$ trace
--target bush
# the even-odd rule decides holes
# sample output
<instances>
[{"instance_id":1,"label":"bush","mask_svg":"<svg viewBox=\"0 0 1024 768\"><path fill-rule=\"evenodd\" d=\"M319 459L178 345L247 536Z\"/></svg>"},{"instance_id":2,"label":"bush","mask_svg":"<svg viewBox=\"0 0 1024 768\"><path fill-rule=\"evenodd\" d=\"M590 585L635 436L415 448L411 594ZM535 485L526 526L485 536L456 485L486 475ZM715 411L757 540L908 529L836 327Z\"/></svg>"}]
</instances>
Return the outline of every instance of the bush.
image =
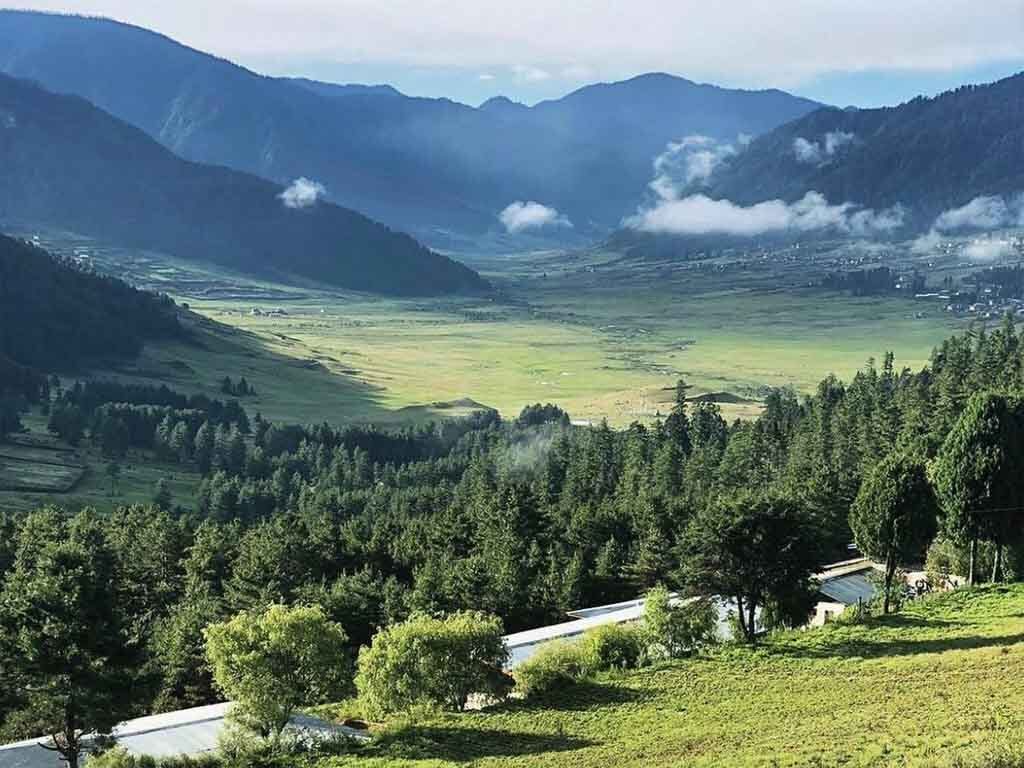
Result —
<instances>
[{"instance_id":1,"label":"bush","mask_svg":"<svg viewBox=\"0 0 1024 768\"><path fill-rule=\"evenodd\" d=\"M91 756L86 764L91 768L221 768L222 764L221 760L213 755L204 755L196 757L175 757L155 758L143 755L135 755L129 752L122 747L116 746L111 749L102 753Z\"/></svg>"},{"instance_id":2,"label":"bush","mask_svg":"<svg viewBox=\"0 0 1024 768\"><path fill-rule=\"evenodd\" d=\"M502 635L501 619L478 612L459 612L443 618L435 618L421 614L379 632L370 645L360 650L356 683L360 698L371 716L381 716L426 704L460 711L464 709L470 695L475 694L501 699L508 695L512 680L501 671L509 656Z\"/></svg>"},{"instance_id":3,"label":"bush","mask_svg":"<svg viewBox=\"0 0 1024 768\"><path fill-rule=\"evenodd\" d=\"M320 703L341 696L350 684L351 673L346 636L340 625L328 620L319 607L273 605L261 614L241 614L229 621L209 626L205 631L206 650L216 683L235 704L230 713L232 720L276 741L299 706Z\"/></svg>"},{"instance_id":4,"label":"bush","mask_svg":"<svg viewBox=\"0 0 1024 768\"><path fill-rule=\"evenodd\" d=\"M645 599L644 628L647 637L648 653L651 659L683 657L701 646L715 642L717 630L717 609L712 600L700 599L673 604L667 589L660 586L649 591Z\"/></svg>"},{"instance_id":5,"label":"bush","mask_svg":"<svg viewBox=\"0 0 1024 768\"><path fill-rule=\"evenodd\" d=\"M579 644L585 667L592 672L614 670L634 669L640 665L646 649L646 638L642 627L623 624L610 624L597 627L585 633Z\"/></svg>"},{"instance_id":6,"label":"bush","mask_svg":"<svg viewBox=\"0 0 1024 768\"><path fill-rule=\"evenodd\" d=\"M516 683L516 690L528 698L543 695L557 688L575 684L589 677L593 672L581 641L565 640L557 640L546 643L532 656L517 667L513 673Z\"/></svg>"}]
</instances>

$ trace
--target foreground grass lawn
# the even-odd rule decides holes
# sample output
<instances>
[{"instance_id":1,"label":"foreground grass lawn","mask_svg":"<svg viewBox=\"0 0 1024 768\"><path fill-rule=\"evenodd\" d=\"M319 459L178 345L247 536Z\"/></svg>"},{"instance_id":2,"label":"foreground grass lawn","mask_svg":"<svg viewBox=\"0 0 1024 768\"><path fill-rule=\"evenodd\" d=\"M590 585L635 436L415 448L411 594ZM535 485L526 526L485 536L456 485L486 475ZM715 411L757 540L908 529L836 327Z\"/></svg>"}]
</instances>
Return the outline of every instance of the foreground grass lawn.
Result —
<instances>
[{"instance_id":1,"label":"foreground grass lawn","mask_svg":"<svg viewBox=\"0 0 1024 768\"><path fill-rule=\"evenodd\" d=\"M861 626L838 626L777 637L756 650L724 648L703 657L564 690L547 701L388 726L373 745L352 756L324 759L317 768L470 765L493 766L572 766L604 768L627 766L1022 766L981 757L997 746L1024 747L1024 584L953 594L918 603L898 616Z\"/></svg>"}]
</instances>

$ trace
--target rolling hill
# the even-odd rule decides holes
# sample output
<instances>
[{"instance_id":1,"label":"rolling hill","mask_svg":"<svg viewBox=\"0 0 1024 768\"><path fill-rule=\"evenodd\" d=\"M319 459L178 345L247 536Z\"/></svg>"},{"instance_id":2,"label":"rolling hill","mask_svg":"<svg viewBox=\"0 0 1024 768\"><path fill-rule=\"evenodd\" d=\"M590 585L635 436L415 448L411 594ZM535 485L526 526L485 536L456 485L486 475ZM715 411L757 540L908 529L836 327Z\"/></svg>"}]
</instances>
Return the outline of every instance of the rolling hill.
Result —
<instances>
[{"instance_id":1,"label":"rolling hill","mask_svg":"<svg viewBox=\"0 0 1024 768\"><path fill-rule=\"evenodd\" d=\"M29 82L0 75L0 218L0 224L51 227L76 232L124 246L161 251L185 258L228 266L247 273L312 279L350 289L397 295L427 295L484 289L487 285L475 272L353 211L316 200L315 187L287 203L281 186L248 174L182 160L141 131L109 115L80 98L53 94Z\"/></svg>"},{"instance_id":2,"label":"rolling hill","mask_svg":"<svg viewBox=\"0 0 1024 768\"><path fill-rule=\"evenodd\" d=\"M324 183L331 200L437 243L451 242L451 233L477 235L502 229L497 214L514 200L534 200L556 208L574 223L551 234L606 233L637 207L652 173L652 161L669 142L697 132L732 141L739 133L760 134L817 108L818 104L777 91L726 90L662 74L645 75L620 83L589 86L560 99L518 108L500 100L475 108L443 99L410 98L388 87L338 86L306 80L264 77L146 30L106 20L3 10L0 14L0 72L35 80L52 91L78 95L142 130L178 154L193 161L219 164L284 183L303 175Z\"/></svg>"},{"instance_id":3,"label":"rolling hill","mask_svg":"<svg viewBox=\"0 0 1024 768\"><path fill-rule=\"evenodd\" d=\"M850 201L879 210L898 204L907 208L910 229L926 229L942 211L961 206L981 195L1016 195L1024 190L1024 73L987 85L965 86L932 98L918 98L894 108L853 110L821 109L761 136L714 177L708 194L745 205L769 199L797 200L810 190L822 192L830 202Z\"/></svg>"},{"instance_id":4,"label":"rolling hill","mask_svg":"<svg viewBox=\"0 0 1024 768\"><path fill-rule=\"evenodd\" d=\"M89 360L137 354L146 339L172 338L181 334L174 303L165 297L137 290L119 280L91 273L70 262L52 257L46 251L19 240L0 235L0 392L7 386L13 386L30 371L65 370Z\"/></svg>"}]
</instances>

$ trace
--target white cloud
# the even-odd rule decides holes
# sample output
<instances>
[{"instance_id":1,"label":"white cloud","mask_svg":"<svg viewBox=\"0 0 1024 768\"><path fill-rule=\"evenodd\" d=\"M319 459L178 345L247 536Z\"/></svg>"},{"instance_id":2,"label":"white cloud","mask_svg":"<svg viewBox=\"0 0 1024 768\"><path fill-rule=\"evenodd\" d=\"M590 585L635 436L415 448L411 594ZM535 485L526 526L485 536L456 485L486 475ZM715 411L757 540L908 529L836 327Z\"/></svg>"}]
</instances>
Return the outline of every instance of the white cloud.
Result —
<instances>
[{"instance_id":1,"label":"white cloud","mask_svg":"<svg viewBox=\"0 0 1024 768\"><path fill-rule=\"evenodd\" d=\"M732 144L720 142L708 136L693 134L678 141L669 143L665 151L655 158L653 165L655 177L648 185L661 200L678 199L683 188L698 182L703 183L708 181L716 169L728 158L736 154L738 150Z\"/></svg>"},{"instance_id":2,"label":"white cloud","mask_svg":"<svg viewBox=\"0 0 1024 768\"><path fill-rule=\"evenodd\" d=\"M548 227L572 227L570 220L553 208L534 201L514 201L498 214L500 220L508 232L514 234L529 230L541 229Z\"/></svg>"},{"instance_id":3,"label":"white cloud","mask_svg":"<svg viewBox=\"0 0 1024 768\"><path fill-rule=\"evenodd\" d=\"M443 3L418 0L302 0L296 3L279 0L180 0L172 4L131 0L19 0L13 5L71 12L108 15L155 29L199 48L228 56L331 60L337 62L374 62L411 67L464 68L471 72L504 70L526 60L552 73L576 62L592 66L603 80L648 71L678 72L695 79L747 86L795 87L829 73L903 70L942 73L1021 58L1021 31L1024 13L1020 0L921 0L838 2L815 0L735 0L710 3L705 0L634 0L627 5L611 2L588 3L583 13L579 3L552 3L548 0L447 0Z\"/></svg>"},{"instance_id":4,"label":"white cloud","mask_svg":"<svg viewBox=\"0 0 1024 768\"><path fill-rule=\"evenodd\" d=\"M793 148L794 154L798 162L808 164L820 164L822 160L822 151L820 146L817 142L813 142L801 137L796 137L793 142Z\"/></svg>"},{"instance_id":5,"label":"white cloud","mask_svg":"<svg viewBox=\"0 0 1024 768\"><path fill-rule=\"evenodd\" d=\"M278 196L283 202L286 207L293 209L301 209L313 206L326 194L326 189L322 184L304 177L298 178Z\"/></svg>"},{"instance_id":6,"label":"white cloud","mask_svg":"<svg viewBox=\"0 0 1024 768\"><path fill-rule=\"evenodd\" d=\"M942 231L951 231L961 229L994 229L1016 223L1020 213L1015 213L1003 198L998 196L981 196L975 198L963 206L945 211L937 217L933 228Z\"/></svg>"},{"instance_id":7,"label":"white cloud","mask_svg":"<svg viewBox=\"0 0 1024 768\"><path fill-rule=\"evenodd\" d=\"M585 64L571 64L562 68L560 74L562 78L570 80L586 80L591 79L594 75L593 69Z\"/></svg>"},{"instance_id":8,"label":"white cloud","mask_svg":"<svg viewBox=\"0 0 1024 768\"><path fill-rule=\"evenodd\" d=\"M963 253L964 257L972 261L989 262L1015 255L1016 251L1012 243L1004 240L978 239L968 244L964 249Z\"/></svg>"},{"instance_id":9,"label":"white cloud","mask_svg":"<svg viewBox=\"0 0 1024 768\"><path fill-rule=\"evenodd\" d=\"M832 131L825 134L821 142L808 140L802 137L795 137L793 144L793 151L798 162L809 164L819 165L838 154L841 149L855 140L855 134L841 131Z\"/></svg>"},{"instance_id":10,"label":"white cloud","mask_svg":"<svg viewBox=\"0 0 1024 768\"><path fill-rule=\"evenodd\" d=\"M841 148L853 142L855 138L854 134L850 132L839 131L827 132L825 138L824 147L826 155L831 156L835 155Z\"/></svg>"},{"instance_id":11,"label":"white cloud","mask_svg":"<svg viewBox=\"0 0 1024 768\"><path fill-rule=\"evenodd\" d=\"M478 75L478 80L483 81L492 81L496 79L494 75L489 73L482 73Z\"/></svg>"},{"instance_id":12,"label":"white cloud","mask_svg":"<svg viewBox=\"0 0 1024 768\"><path fill-rule=\"evenodd\" d=\"M538 67L520 64L517 64L512 67L512 72L516 79L522 82L539 82L551 79L551 74L546 70Z\"/></svg>"},{"instance_id":13,"label":"white cloud","mask_svg":"<svg viewBox=\"0 0 1024 768\"><path fill-rule=\"evenodd\" d=\"M669 199L626 220L625 225L641 231L680 235L720 234L749 236L790 231L802 232L831 229L854 236L865 236L888 232L902 225L904 216L903 209L899 206L877 212L848 202L836 205L829 204L823 195L812 191L796 202L789 204L779 200L769 200L749 206L738 205L728 200L715 200L703 195L694 195L681 199Z\"/></svg>"},{"instance_id":14,"label":"white cloud","mask_svg":"<svg viewBox=\"0 0 1024 768\"><path fill-rule=\"evenodd\" d=\"M915 253L920 254L926 254L934 252L942 242L940 234L933 228L927 233L920 236L914 240L911 246L911 250Z\"/></svg>"}]
</instances>

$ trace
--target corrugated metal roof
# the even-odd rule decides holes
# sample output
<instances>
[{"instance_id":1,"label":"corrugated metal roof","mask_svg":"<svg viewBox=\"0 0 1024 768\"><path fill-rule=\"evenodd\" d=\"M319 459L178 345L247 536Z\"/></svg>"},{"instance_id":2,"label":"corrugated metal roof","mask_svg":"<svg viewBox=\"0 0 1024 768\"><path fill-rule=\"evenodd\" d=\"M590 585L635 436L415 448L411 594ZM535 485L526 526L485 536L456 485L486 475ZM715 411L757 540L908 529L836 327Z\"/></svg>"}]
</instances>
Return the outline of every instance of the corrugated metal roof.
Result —
<instances>
[{"instance_id":1,"label":"corrugated metal roof","mask_svg":"<svg viewBox=\"0 0 1024 768\"><path fill-rule=\"evenodd\" d=\"M866 570L835 577L820 583L819 591L829 598L846 605L854 605L860 602L869 602L874 598L876 591L876 586L868 577Z\"/></svg>"},{"instance_id":2,"label":"corrugated metal roof","mask_svg":"<svg viewBox=\"0 0 1024 768\"><path fill-rule=\"evenodd\" d=\"M195 756L214 751L219 746L219 738L225 727L225 718L232 704L222 703L134 719L121 725L113 731L118 744L132 754L165 757L185 755ZM39 745L49 741L43 737L0 746L0 768L61 768L65 765L56 753ZM347 736L360 739L369 738L365 733L299 714L293 717L289 726L290 731L327 736Z\"/></svg>"}]
</instances>

